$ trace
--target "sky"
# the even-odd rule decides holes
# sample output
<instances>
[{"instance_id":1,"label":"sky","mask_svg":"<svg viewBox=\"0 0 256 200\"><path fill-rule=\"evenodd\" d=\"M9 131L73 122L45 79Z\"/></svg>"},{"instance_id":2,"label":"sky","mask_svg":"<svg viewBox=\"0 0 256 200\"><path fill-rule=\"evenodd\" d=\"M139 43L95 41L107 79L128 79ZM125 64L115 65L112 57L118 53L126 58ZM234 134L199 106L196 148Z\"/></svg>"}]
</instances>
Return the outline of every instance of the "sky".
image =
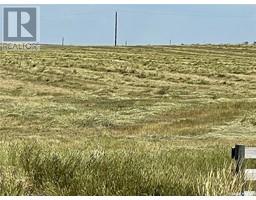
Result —
<instances>
[{"instance_id":1,"label":"sky","mask_svg":"<svg viewBox=\"0 0 256 200\"><path fill-rule=\"evenodd\" d=\"M41 43L60 44L63 36L65 39L65 44L76 45L113 45L114 41L114 19L115 11L118 11L118 44L123 45L127 41L128 45L162 45L169 44L171 39L172 44L179 44L212 43L216 44L225 43L230 43L235 44L247 41L251 42L256 41L256 5L161 5L110 5L85 5L40 5L40 39ZM1 20L2 22L2 8L0 11ZM0 31L0 35L2 39L2 32Z\"/></svg>"}]
</instances>

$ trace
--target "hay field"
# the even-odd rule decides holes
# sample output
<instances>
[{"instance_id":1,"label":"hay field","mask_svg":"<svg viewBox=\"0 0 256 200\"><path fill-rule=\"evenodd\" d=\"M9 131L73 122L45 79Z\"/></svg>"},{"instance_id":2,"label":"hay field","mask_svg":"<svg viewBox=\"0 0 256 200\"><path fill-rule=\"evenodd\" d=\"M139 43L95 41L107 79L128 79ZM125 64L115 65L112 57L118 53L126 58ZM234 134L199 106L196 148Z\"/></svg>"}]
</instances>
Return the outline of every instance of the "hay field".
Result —
<instances>
[{"instance_id":1,"label":"hay field","mask_svg":"<svg viewBox=\"0 0 256 200\"><path fill-rule=\"evenodd\" d=\"M6 195L155 195L227 195L239 192L243 183L240 177L233 176L230 149L236 142L256 147L256 46L244 45L184 45L182 46L166 46L108 47L42 46L39 52L0 52L0 133L1 137L0 156L1 167L0 194Z\"/></svg>"}]
</instances>

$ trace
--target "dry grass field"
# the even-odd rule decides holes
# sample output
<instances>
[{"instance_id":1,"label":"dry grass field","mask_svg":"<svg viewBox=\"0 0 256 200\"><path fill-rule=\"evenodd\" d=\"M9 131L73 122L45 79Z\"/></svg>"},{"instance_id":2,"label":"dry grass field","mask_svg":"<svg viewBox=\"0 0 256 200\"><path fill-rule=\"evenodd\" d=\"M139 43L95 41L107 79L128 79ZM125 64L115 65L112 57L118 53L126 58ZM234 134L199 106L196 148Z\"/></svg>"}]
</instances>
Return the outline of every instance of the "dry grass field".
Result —
<instances>
[{"instance_id":1,"label":"dry grass field","mask_svg":"<svg viewBox=\"0 0 256 200\"><path fill-rule=\"evenodd\" d=\"M229 195L240 191L243 181L232 173L232 162L230 156L230 149L236 142L256 147L256 46L244 45L185 45L181 46L106 47L42 46L39 52L0 52L0 133L1 137L0 156L1 160L0 194L5 195Z\"/></svg>"}]
</instances>

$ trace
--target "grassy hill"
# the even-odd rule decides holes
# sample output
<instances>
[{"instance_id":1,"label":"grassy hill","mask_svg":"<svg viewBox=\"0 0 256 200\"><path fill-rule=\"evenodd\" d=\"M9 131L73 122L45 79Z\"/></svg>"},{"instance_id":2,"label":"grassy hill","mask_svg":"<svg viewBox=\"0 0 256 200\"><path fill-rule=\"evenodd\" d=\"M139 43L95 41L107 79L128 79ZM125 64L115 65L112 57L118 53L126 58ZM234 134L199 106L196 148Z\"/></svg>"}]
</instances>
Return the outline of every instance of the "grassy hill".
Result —
<instances>
[{"instance_id":1,"label":"grassy hill","mask_svg":"<svg viewBox=\"0 0 256 200\"><path fill-rule=\"evenodd\" d=\"M74 47L42 46L39 52L0 52L0 132L1 138L0 157L2 177L0 181L0 194L89 195L215 195L230 194L239 191L243 182L231 173L230 149L236 142L256 146L256 46L242 45L196 45L184 46L117 47Z\"/></svg>"}]
</instances>

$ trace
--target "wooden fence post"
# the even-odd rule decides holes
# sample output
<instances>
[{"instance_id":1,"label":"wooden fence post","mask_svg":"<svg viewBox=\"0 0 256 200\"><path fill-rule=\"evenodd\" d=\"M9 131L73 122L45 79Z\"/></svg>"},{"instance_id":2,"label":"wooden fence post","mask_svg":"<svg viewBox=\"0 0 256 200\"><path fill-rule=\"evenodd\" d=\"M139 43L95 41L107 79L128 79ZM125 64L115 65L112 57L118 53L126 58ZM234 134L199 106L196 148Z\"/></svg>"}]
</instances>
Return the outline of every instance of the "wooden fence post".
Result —
<instances>
[{"instance_id":1,"label":"wooden fence post","mask_svg":"<svg viewBox=\"0 0 256 200\"><path fill-rule=\"evenodd\" d=\"M242 170L242 166L245 159L245 145L237 145L237 143L233 149L232 147L232 155L231 155L233 160L234 158L236 162L236 165L235 170L236 174L243 172ZM244 185L242 188L241 195L244 196Z\"/></svg>"},{"instance_id":2,"label":"wooden fence post","mask_svg":"<svg viewBox=\"0 0 256 200\"><path fill-rule=\"evenodd\" d=\"M256 181L256 169L247 169L246 166L243 166L244 161L250 159L256 159L256 147L246 147L243 145L235 145L231 152L232 159L235 159L235 173L240 173L244 177L244 181ZM242 189L241 194L242 196L246 195L247 196L256 196L256 191L245 191L245 185L244 183Z\"/></svg>"},{"instance_id":3,"label":"wooden fence post","mask_svg":"<svg viewBox=\"0 0 256 200\"><path fill-rule=\"evenodd\" d=\"M234 152L234 157L236 161L236 173L239 173L241 170L245 156L245 145L235 145Z\"/></svg>"}]
</instances>

